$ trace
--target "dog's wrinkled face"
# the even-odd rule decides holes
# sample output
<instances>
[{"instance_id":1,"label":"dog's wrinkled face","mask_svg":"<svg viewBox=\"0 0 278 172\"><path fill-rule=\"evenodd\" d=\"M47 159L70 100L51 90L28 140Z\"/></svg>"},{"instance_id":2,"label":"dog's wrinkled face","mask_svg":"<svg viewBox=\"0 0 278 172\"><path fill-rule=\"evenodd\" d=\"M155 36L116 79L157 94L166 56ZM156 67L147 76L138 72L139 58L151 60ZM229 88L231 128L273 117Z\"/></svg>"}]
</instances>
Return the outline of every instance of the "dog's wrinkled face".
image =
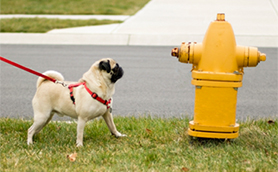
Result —
<instances>
[{"instance_id":1,"label":"dog's wrinkled face","mask_svg":"<svg viewBox=\"0 0 278 172\"><path fill-rule=\"evenodd\" d=\"M105 59L99 62L99 69L104 71L112 77L110 77L111 83L114 83L123 76L124 72L122 68L123 67L120 67L118 63L117 63L112 59Z\"/></svg>"}]
</instances>

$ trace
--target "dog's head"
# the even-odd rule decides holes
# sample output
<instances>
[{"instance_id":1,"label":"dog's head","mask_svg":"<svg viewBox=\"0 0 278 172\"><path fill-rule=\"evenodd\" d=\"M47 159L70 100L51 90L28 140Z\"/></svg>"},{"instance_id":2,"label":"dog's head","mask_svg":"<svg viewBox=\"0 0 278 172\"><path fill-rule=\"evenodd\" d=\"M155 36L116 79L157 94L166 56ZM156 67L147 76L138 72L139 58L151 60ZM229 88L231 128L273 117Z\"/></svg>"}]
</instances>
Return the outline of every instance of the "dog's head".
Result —
<instances>
[{"instance_id":1,"label":"dog's head","mask_svg":"<svg viewBox=\"0 0 278 172\"><path fill-rule=\"evenodd\" d=\"M86 82L90 85L94 84L93 83L99 86L103 84L104 81L106 84L107 85L113 84L123 76L124 72L123 70L116 61L110 58L104 58L106 59L102 59L94 63L88 71L83 74L83 77L78 81L81 82Z\"/></svg>"},{"instance_id":2,"label":"dog's head","mask_svg":"<svg viewBox=\"0 0 278 172\"><path fill-rule=\"evenodd\" d=\"M110 58L105 58L107 59L101 59L98 64L99 69L101 73L105 76L110 79L111 83L114 83L123 76L124 72L122 68L122 66L121 68L117 62L116 64L116 61Z\"/></svg>"}]
</instances>

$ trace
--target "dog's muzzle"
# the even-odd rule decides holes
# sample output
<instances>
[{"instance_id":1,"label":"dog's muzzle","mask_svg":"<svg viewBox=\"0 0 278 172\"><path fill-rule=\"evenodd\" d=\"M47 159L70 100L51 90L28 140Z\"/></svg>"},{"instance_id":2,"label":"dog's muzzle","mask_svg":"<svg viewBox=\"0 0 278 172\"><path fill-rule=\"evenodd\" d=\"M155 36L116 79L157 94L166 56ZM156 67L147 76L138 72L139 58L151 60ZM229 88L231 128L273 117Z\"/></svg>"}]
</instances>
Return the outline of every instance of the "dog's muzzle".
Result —
<instances>
[{"instance_id":1,"label":"dog's muzzle","mask_svg":"<svg viewBox=\"0 0 278 172\"><path fill-rule=\"evenodd\" d=\"M117 65L113 70L113 73L111 78L111 82L114 83L123 76L124 72L122 68L123 67L121 67Z\"/></svg>"}]
</instances>

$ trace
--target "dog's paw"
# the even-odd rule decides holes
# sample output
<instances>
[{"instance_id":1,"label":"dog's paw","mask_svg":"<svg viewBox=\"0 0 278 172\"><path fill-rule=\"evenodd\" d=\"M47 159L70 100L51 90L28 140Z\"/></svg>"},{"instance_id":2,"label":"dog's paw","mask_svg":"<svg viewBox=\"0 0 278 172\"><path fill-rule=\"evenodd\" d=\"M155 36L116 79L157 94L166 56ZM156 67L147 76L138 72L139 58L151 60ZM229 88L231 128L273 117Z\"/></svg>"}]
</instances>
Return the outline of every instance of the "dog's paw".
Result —
<instances>
[{"instance_id":1,"label":"dog's paw","mask_svg":"<svg viewBox=\"0 0 278 172\"><path fill-rule=\"evenodd\" d=\"M28 146L33 145L33 140L29 140L28 138L27 143Z\"/></svg>"},{"instance_id":2,"label":"dog's paw","mask_svg":"<svg viewBox=\"0 0 278 172\"><path fill-rule=\"evenodd\" d=\"M117 137L127 137L127 135L125 134L121 134L121 135Z\"/></svg>"},{"instance_id":3,"label":"dog's paw","mask_svg":"<svg viewBox=\"0 0 278 172\"><path fill-rule=\"evenodd\" d=\"M76 147L83 147L83 143L81 142L77 142L76 145Z\"/></svg>"},{"instance_id":4,"label":"dog's paw","mask_svg":"<svg viewBox=\"0 0 278 172\"><path fill-rule=\"evenodd\" d=\"M117 134L112 133L110 133L116 137L116 138L123 137L127 137L127 135L126 134L122 134L119 132L115 133Z\"/></svg>"}]
</instances>

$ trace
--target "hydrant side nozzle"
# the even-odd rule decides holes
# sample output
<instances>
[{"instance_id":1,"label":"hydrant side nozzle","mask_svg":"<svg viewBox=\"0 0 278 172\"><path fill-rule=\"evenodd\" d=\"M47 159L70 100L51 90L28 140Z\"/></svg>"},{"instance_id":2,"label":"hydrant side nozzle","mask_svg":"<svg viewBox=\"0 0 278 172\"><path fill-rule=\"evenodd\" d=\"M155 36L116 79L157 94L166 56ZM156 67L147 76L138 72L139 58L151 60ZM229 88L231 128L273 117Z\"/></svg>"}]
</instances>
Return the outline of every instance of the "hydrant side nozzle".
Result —
<instances>
[{"instance_id":1,"label":"hydrant side nozzle","mask_svg":"<svg viewBox=\"0 0 278 172\"><path fill-rule=\"evenodd\" d=\"M200 60L202 56L203 47L201 43L197 44L195 41L193 45L192 43L193 47L192 45L192 51L190 51L190 54L189 63L191 63L195 65L198 65Z\"/></svg>"},{"instance_id":2,"label":"hydrant side nozzle","mask_svg":"<svg viewBox=\"0 0 278 172\"><path fill-rule=\"evenodd\" d=\"M265 61L266 59L266 55L264 53L260 53L258 50L258 48L254 47L249 47L248 58L248 67L253 67L257 66L260 62L261 61Z\"/></svg>"},{"instance_id":3,"label":"hydrant side nozzle","mask_svg":"<svg viewBox=\"0 0 278 172\"><path fill-rule=\"evenodd\" d=\"M236 49L236 55L238 67L253 67L257 66L260 61L265 61L266 59L266 54L260 52L257 48L253 47L237 46Z\"/></svg>"},{"instance_id":4,"label":"hydrant side nozzle","mask_svg":"<svg viewBox=\"0 0 278 172\"><path fill-rule=\"evenodd\" d=\"M249 47L243 46L237 46L236 49L236 53L237 63L238 67L247 67L248 65L248 61L249 53L248 55L249 49Z\"/></svg>"},{"instance_id":5,"label":"hydrant side nozzle","mask_svg":"<svg viewBox=\"0 0 278 172\"><path fill-rule=\"evenodd\" d=\"M180 62L185 63L190 63L196 65L198 65L198 63L202 55L202 44L197 44L197 42L189 42L187 43L183 42L180 48L173 48L171 54L173 56L177 57Z\"/></svg>"},{"instance_id":6,"label":"hydrant side nozzle","mask_svg":"<svg viewBox=\"0 0 278 172\"><path fill-rule=\"evenodd\" d=\"M190 46L191 42L185 43L184 41L181 45L179 55L179 61L183 63L188 63L189 61L190 50Z\"/></svg>"}]
</instances>

